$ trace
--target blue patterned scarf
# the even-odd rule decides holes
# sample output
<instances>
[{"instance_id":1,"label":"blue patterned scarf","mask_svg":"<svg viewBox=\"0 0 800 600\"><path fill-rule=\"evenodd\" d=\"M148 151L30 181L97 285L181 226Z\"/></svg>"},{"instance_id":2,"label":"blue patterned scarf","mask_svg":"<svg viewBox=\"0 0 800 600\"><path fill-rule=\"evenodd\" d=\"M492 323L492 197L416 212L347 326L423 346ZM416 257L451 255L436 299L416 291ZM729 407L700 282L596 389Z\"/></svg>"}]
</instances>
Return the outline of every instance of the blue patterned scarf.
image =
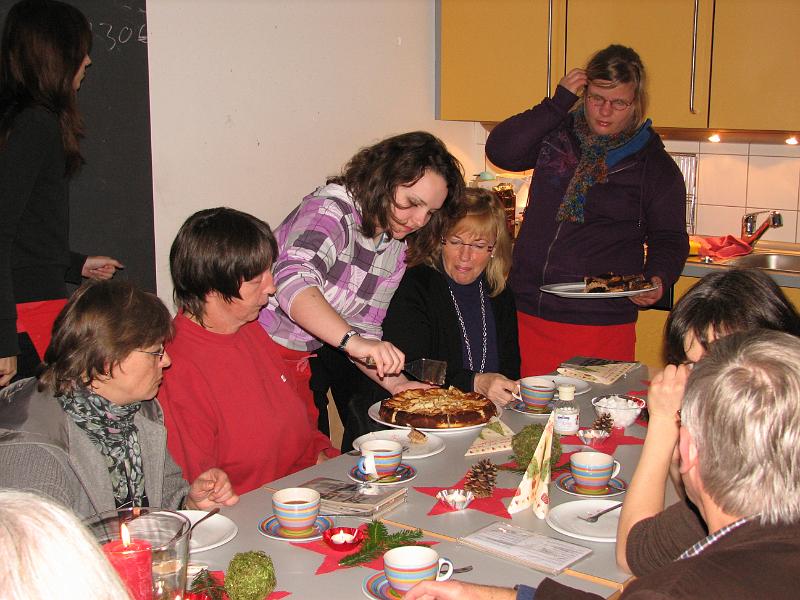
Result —
<instances>
[{"instance_id":1,"label":"blue patterned scarf","mask_svg":"<svg viewBox=\"0 0 800 600\"><path fill-rule=\"evenodd\" d=\"M581 154L578 164L566 191L556 217L557 222L568 221L578 223L584 223L584 207L589 189L596 183L603 183L607 181L608 169L627 157L635 153L645 146L651 136L649 119L634 132L622 132L612 135L597 135L592 132L585 117L584 107L582 106L574 112L574 131L580 144Z\"/></svg>"}]
</instances>

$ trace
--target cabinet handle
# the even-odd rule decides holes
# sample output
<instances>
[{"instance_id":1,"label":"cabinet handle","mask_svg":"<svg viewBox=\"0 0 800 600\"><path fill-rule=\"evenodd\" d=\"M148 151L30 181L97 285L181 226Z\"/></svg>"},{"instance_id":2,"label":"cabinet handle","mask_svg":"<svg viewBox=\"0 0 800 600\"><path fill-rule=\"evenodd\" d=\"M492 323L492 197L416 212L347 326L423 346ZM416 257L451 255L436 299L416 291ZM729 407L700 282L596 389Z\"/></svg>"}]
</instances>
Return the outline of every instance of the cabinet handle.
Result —
<instances>
[{"instance_id":1,"label":"cabinet handle","mask_svg":"<svg viewBox=\"0 0 800 600\"><path fill-rule=\"evenodd\" d=\"M689 104L690 114L696 114L697 112L694 105L695 99L696 62L697 49L698 27L699 0L694 0L693 31L691 65L690 94Z\"/></svg>"},{"instance_id":2,"label":"cabinet handle","mask_svg":"<svg viewBox=\"0 0 800 600\"><path fill-rule=\"evenodd\" d=\"M547 97L551 97L551 81L552 59L553 24L553 0L549 0L548 5L548 36L547 59L547 84L546 82Z\"/></svg>"}]
</instances>

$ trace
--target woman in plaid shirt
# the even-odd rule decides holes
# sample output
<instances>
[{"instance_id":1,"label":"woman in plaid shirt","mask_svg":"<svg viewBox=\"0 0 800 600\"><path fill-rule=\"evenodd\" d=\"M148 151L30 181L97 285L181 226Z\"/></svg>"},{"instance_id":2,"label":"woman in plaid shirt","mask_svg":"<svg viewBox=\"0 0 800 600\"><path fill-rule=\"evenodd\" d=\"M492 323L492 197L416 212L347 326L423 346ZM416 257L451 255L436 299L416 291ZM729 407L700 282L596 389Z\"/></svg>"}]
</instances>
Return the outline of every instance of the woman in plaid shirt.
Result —
<instances>
[{"instance_id":1,"label":"woman in plaid shirt","mask_svg":"<svg viewBox=\"0 0 800 600\"><path fill-rule=\"evenodd\" d=\"M413 385L401 373L405 360L402 352L391 343L382 341L381 325L389 303L408 265L421 262L434 246L441 218L438 213L461 197L464 187L462 167L440 140L427 132L412 132L388 138L361 150L346 164L341 174L330 179L301 202L275 230L279 252L274 268L276 292L258 319L269 334L284 349L283 358L296 368L298 392L306 398L311 394L306 359L325 345L343 352L368 376L394 394Z\"/></svg>"}]
</instances>

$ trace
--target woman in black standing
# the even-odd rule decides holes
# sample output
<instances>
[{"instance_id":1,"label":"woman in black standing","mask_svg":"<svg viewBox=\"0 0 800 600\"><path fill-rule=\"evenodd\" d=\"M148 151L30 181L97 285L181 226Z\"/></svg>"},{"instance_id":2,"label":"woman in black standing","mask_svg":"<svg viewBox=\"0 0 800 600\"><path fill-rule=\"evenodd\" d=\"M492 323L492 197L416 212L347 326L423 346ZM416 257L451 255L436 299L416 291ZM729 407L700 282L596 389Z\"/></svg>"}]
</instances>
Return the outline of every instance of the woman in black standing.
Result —
<instances>
[{"instance_id":1,"label":"woman in black standing","mask_svg":"<svg viewBox=\"0 0 800 600\"><path fill-rule=\"evenodd\" d=\"M48 345L52 325L67 296L66 282L80 283L81 277L108 279L123 265L114 259L103 256L86 256L69 251L69 180L84 162L79 150L79 141L82 136L82 120L77 105L77 92L90 64L91 30L85 16L73 6L54 0L22 0L10 9L5 22L0 50L0 386L6 385L18 373L20 377L32 375Z\"/></svg>"}]
</instances>

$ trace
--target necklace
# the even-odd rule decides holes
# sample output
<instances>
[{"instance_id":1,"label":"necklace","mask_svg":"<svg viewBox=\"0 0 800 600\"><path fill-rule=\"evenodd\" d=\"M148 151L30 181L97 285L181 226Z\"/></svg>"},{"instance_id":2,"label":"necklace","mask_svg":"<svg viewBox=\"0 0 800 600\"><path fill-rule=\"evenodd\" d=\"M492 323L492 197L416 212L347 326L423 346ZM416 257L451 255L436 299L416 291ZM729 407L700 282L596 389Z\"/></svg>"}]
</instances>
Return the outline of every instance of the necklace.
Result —
<instances>
[{"instance_id":1,"label":"necklace","mask_svg":"<svg viewBox=\"0 0 800 600\"><path fill-rule=\"evenodd\" d=\"M482 279L479 283L479 290L481 314L482 326L482 355L480 369L477 371L483 374L486 363L487 345L487 331L483 284ZM470 343L465 325L459 306L451 287L447 286L449 291L454 305L459 322L462 331L463 339L467 353L467 357L470 370L475 371L473 361Z\"/></svg>"}]
</instances>

